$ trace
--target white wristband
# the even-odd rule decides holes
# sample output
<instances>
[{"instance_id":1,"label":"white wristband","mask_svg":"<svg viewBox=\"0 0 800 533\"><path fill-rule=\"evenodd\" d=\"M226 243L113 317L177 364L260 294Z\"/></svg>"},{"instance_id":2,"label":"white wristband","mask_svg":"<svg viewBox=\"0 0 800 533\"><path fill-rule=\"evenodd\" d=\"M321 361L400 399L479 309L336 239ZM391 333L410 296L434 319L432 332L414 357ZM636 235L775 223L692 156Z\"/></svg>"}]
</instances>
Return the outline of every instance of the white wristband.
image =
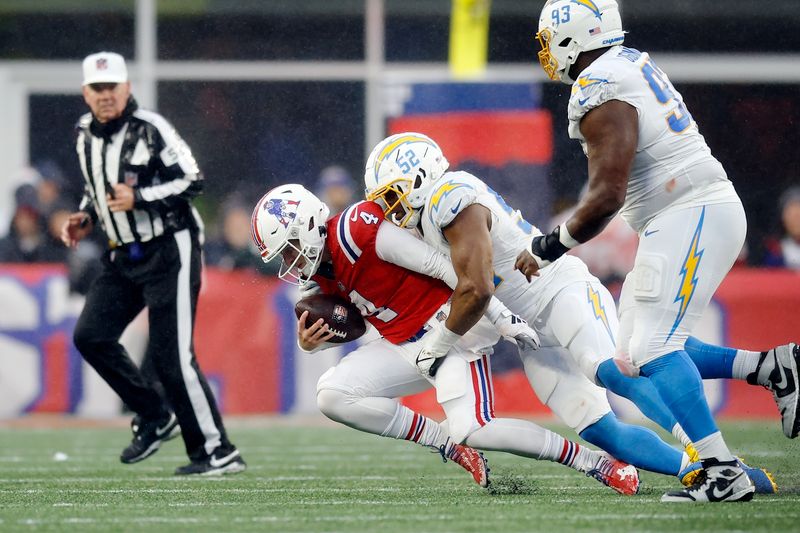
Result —
<instances>
[{"instance_id":1,"label":"white wristband","mask_svg":"<svg viewBox=\"0 0 800 533\"><path fill-rule=\"evenodd\" d=\"M451 347L462 337L443 326L435 328L428 338L424 340L424 348L437 358L442 357L447 354Z\"/></svg>"},{"instance_id":2,"label":"white wristband","mask_svg":"<svg viewBox=\"0 0 800 533\"><path fill-rule=\"evenodd\" d=\"M563 245L569 249L571 249L577 246L581 243L574 239L570 234L567 228L566 223L559 225L559 242Z\"/></svg>"},{"instance_id":3,"label":"white wristband","mask_svg":"<svg viewBox=\"0 0 800 533\"><path fill-rule=\"evenodd\" d=\"M492 296L487 307L487 311L483 314L494 324L503 314L503 312L507 310L506 306L494 296Z\"/></svg>"}]
</instances>

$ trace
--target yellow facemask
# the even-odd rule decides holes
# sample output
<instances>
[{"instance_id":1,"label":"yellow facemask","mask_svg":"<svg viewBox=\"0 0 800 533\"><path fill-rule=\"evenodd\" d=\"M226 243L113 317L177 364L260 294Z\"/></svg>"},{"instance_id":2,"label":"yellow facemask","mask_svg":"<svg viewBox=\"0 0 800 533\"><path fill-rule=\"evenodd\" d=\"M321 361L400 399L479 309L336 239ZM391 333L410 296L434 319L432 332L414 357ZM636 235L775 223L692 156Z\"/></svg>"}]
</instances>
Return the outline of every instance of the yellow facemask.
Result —
<instances>
[{"instance_id":1,"label":"yellow facemask","mask_svg":"<svg viewBox=\"0 0 800 533\"><path fill-rule=\"evenodd\" d=\"M541 66L549 78L555 81L559 80L559 77L557 73L559 64L555 57L550 53L550 43L552 39L552 34L549 28L545 28L536 34L536 38L541 48L537 55Z\"/></svg>"},{"instance_id":2,"label":"yellow facemask","mask_svg":"<svg viewBox=\"0 0 800 533\"><path fill-rule=\"evenodd\" d=\"M413 209L406 199L408 194L400 184L404 184L407 190L411 190L411 184L409 180L400 178L380 187L365 196L367 200L378 203L384 211L385 218L401 227L405 227L409 222L413 214ZM402 218L398 217L399 213L395 212L399 205L402 209Z\"/></svg>"}]
</instances>

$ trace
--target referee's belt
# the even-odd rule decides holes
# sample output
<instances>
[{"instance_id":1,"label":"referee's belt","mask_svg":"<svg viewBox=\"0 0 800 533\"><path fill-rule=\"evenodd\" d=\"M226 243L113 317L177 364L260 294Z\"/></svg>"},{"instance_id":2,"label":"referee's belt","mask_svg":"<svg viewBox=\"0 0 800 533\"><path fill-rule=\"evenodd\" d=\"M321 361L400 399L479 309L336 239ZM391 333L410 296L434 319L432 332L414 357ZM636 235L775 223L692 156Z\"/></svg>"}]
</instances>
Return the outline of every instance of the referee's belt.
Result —
<instances>
[{"instance_id":1,"label":"referee's belt","mask_svg":"<svg viewBox=\"0 0 800 533\"><path fill-rule=\"evenodd\" d=\"M432 327L427 324L425 324L418 332L409 338L406 342L415 342L421 339L431 328Z\"/></svg>"}]
</instances>

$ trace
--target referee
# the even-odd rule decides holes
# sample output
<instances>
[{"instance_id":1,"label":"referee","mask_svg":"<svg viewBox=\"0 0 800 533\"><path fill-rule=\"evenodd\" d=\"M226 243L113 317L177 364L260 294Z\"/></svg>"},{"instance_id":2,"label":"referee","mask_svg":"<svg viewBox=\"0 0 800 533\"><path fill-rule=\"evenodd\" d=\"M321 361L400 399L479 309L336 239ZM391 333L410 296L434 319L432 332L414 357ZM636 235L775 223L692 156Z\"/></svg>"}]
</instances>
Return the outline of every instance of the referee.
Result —
<instances>
[{"instance_id":1,"label":"referee","mask_svg":"<svg viewBox=\"0 0 800 533\"><path fill-rule=\"evenodd\" d=\"M103 270L90 289L74 333L74 342L82 356L136 414L132 422L133 442L121 452L120 461L130 464L140 461L157 451L162 442L182 433L190 463L175 470L178 475L237 473L247 468L237 449L229 442L214 397L194 356L193 331L201 274L202 223L190 200L202 191L202 176L189 148L169 122L156 112L141 110L131 95L125 60L116 53L102 52L87 56L83 62L83 97L91 111L79 119L76 151L85 181L85 191L78 212L72 214L62 229L62 241L72 247L89 234L98 222L108 238L109 248L102 259ZM119 341L122 331L144 307L148 307L150 333L147 353L164 388L167 404L135 365Z\"/></svg>"}]
</instances>

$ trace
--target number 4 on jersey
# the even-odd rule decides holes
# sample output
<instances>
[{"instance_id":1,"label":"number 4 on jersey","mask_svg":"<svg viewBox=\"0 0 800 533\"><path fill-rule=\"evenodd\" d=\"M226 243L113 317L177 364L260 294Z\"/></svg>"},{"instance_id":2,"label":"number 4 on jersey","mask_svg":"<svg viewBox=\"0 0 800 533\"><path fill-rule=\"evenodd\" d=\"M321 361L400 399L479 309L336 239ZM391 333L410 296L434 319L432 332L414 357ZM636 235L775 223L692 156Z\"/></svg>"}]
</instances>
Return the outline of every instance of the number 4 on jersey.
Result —
<instances>
[{"instance_id":1,"label":"number 4 on jersey","mask_svg":"<svg viewBox=\"0 0 800 533\"><path fill-rule=\"evenodd\" d=\"M376 316L374 317L384 322L388 322L397 317L397 313L390 309L383 307L377 308L372 302L368 300L355 290L352 290L349 294L350 301L357 306L364 317ZM369 215L374 218L374 215Z\"/></svg>"},{"instance_id":2,"label":"number 4 on jersey","mask_svg":"<svg viewBox=\"0 0 800 533\"><path fill-rule=\"evenodd\" d=\"M364 212L360 212L360 216L364 223L368 225L378 223L380 219L377 216L370 213Z\"/></svg>"}]
</instances>

